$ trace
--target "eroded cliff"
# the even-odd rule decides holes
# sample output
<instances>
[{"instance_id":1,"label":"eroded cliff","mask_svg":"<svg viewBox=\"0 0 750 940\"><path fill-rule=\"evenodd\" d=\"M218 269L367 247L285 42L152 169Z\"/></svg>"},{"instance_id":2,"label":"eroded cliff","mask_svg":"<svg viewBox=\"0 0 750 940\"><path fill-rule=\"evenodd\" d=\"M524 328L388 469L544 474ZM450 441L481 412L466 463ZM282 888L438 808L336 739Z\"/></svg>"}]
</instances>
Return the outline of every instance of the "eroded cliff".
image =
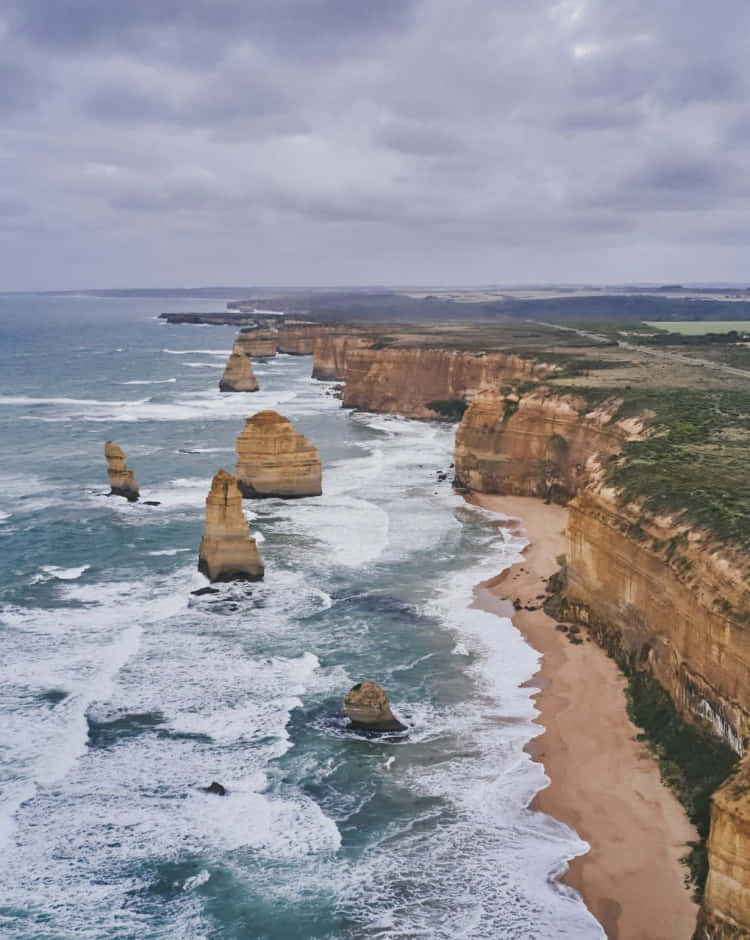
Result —
<instances>
[{"instance_id":1,"label":"eroded cliff","mask_svg":"<svg viewBox=\"0 0 750 940\"><path fill-rule=\"evenodd\" d=\"M441 411L434 406L467 401L483 391L498 390L508 383L543 377L554 372L557 367L508 353L478 353L447 349L396 347L372 348L376 343L363 348L350 348L345 353L345 383L342 400L344 406L379 412L393 413L416 418L433 418L441 416Z\"/></svg>"},{"instance_id":2,"label":"eroded cliff","mask_svg":"<svg viewBox=\"0 0 750 940\"><path fill-rule=\"evenodd\" d=\"M295 355L313 355L316 340L332 332L335 328L327 326L300 324L290 324L279 327L277 341L277 352Z\"/></svg>"},{"instance_id":3,"label":"eroded cliff","mask_svg":"<svg viewBox=\"0 0 750 940\"><path fill-rule=\"evenodd\" d=\"M237 440L237 477L242 494L247 497L270 497L295 498L321 495L321 462L319 453L303 434L295 430L287 418L272 410L266 410L258 413L247 419L245 426Z\"/></svg>"},{"instance_id":4,"label":"eroded cliff","mask_svg":"<svg viewBox=\"0 0 750 940\"><path fill-rule=\"evenodd\" d=\"M246 356L254 358L262 358L275 357L277 349L278 334L276 330L259 328L244 328L238 332L233 343L243 350Z\"/></svg>"},{"instance_id":5,"label":"eroded cliff","mask_svg":"<svg viewBox=\"0 0 750 940\"><path fill-rule=\"evenodd\" d=\"M610 394L589 395L539 386L527 394L479 395L465 413L456 435L456 482L482 492L534 495L570 503L566 539L566 580L561 611L566 619L579 620L631 675L652 677L698 734L712 733L736 753L744 756L750 734L750 565L742 523L741 493L727 482L712 498L705 467L722 472L718 457L722 434L732 445L744 439L740 430L717 427L733 403L707 400L700 411L692 398L666 392L668 403L660 407L653 395L651 411ZM740 771L715 791L708 844L708 877L696 935L699 940L727 940L750 935L750 758L743 757ZM689 804L694 797L704 802L727 770L722 771L701 797L700 772L686 803L693 819L704 813L703 837L708 827L707 812ZM727 468L737 463L730 449ZM690 859L701 861L700 845ZM732 760L721 756L726 768Z\"/></svg>"},{"instance_id":6,"label":"eroded cliff","mask_svg":"<svg viewBox=\"0 0 750 940\"><path fill-rule=\"evenodd\" d=\"M709 870L704 903L698 921L695 940L736 940L750 937L750 758L745 758L741 767L721 788L714 796L708 847L709 855Z\"/></svg>"},{"instance_id":7,"label":"eroded cliff","mask_svg":"<svg viewBox=\"0 0 750 940\"><path fill-rule=\"evenodd\" d=\"M372 340L365 335L334 328L329 330L324 330L315 338L313 346L313 368L312 377L324 381L344 381L346 376L346 365L348 354L353 350L369 344Z\"/></svg>"},{"instance_id":8,"label":"eroded cliff","mask_svg":"<svg viewBox=\"0 0 750 940\"><path fill-rule=\"evenodd\" d=\"M206 515L205 530L199 548L199 570L212 581L259 580L263 578L264 568L255 540L249 535L249 528L242 510L242 497L236 479L222 468L214 477L206 501Z\"/></svg>"},{"instance_id":9,"label":"eroded cliff","mask_svg":"<svg viewBox=\"0 0 750 940\"><path fill-rule=\"evenodd\" d=\"M624 441L637 438L643 433L643 424L637 420L617 420L617 413L622 400L608 399L594 408L589 408L584 398L573 394L563 394L541 387L526 395L486 393L476 397L464 415L456 432L455 451L455 476L457 485L480 492L534 496L564 503L585 483L593 461L604 461L620 451Z\"/></svg>"}]
</instances>

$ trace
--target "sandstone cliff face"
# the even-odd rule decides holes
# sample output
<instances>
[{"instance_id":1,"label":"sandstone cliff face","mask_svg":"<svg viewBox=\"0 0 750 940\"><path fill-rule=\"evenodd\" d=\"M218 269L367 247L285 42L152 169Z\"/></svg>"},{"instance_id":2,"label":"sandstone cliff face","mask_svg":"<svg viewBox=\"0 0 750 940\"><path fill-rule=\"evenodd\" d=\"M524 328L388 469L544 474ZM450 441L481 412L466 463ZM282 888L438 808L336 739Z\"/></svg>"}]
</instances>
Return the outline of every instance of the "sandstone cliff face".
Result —
<instances>
[{"instance_id":1,"label":"sandstone cliff face","mask_svg":"<svg viewBox=\"0 0 750 940\"><path fill-rule=\"evenodd\" d=\"M111 490L109 495L120 495L132 502L139 499L139 488L132 470L127 467L125 456L121 448L110 441L106 441L104 449L105 457L107 461L107 472Z\"/></svg>"},{"instance_id":2,"label":"sandstone cliff face","mask_svg":"<svg viewBox=\"0 0 750 940\"><path fill-rule=\"evenodd\" d=\"M313 355L316 339L332 332L333 328L319 325L286 325L279 328L277 343L278 352L294 355Z\"/></svg>"},{"instance_id":3,"label":"sandstone cliff face","mask_svg":"<svg viewBox=\"0 0 750 940\"><path fill-rule=\"evenodd\" d=\"M235 343L219 383L219 390L225 392L251 392L259 390L259 386L249 358L239 344Z\"/></svg>"},{"instance_id":4,"label":"sandstone cliff face","mask_svg":"<svg viewBox=\"0 0 750 940\"><path fill-rule=\"evenodd\" d=\"M705 891L705 900L699 917L695 940L733 940L750 937L750 758L746 757L737 773L731 776L714 796L712 808L711 825L708 847L709 859L709 873Z\"/></svg>"},{"instance_id":5,"label":"sandstone cliff face","mask_svg":"<svg viewBox=\"0 0 750 940\"><path fill-rule=\"evenodd\" d=\"M313 368L312 377L324 381L344 381L346 374L347 355L353 350L369 344L372 340L368 337L349 332L342 332L334 328L330 331L321 333L315 340L313 350Z\"/></svg>"},{"instance_id":6,"label":"sandstone cliff face","mask_svg":"<svg viewBox=\"0 0 750 940\"><path fill-rule=\"evenodd\" d=\"M675 524L671 518L649 517L634 506L619 507L614 490L595 482L583 489L570 504L567 537L568 584L565 596L584 622L589 621L607 646L613 643L652 673L686 714L706 722L740 755L750 731L750 628L746 616L750 608L747 559L727 548L711 544L707 536Z\"/></svg>"},{"instance_id":7,"label":"sandstone cliff face","mask_svg":"<svg viewBox=\"0 0 750 940\"><path fill-rule=\"evenodd\" d=\"M438 415L427 405L429 401L469 400L482 391L497 390L504 384L547 375L555 371L555 367L503 353L480 354L440 349L406 348L359 348L346 351L345 386L342 400L343 406L378 412L393 413L416 418L433 418Z\"/></svg>"},{"instance_id":8,"label":"sandstone cliff face","mask_svg":"<svg viewBox=\"0 0 750 940\"><path fill-rule=\"evenodd\" d=\"M615 421L615 414L621 402L612 400L589 412L582 398L552 392L548 389L540 388L525 396L489 394L478 395L465 413L457 430L455 444L455 475L457 484L478 492L534 496L564 503L585 483L593 466L619 452L624 441L641 435L642 427L638 421Z\"/></svg>"},{"instance_id":9,"label":"sandstone cliff face","mask_svg":"<svg viewBox=\"0 0 750 940\"><path fill-rule=\"evenodd\" d=\"M204 535L200 543L198 568L212 581L261 580L265 571L255 540L250 537L248 525L242 511L242 496L234 476L222 469L214 477L211 488L206 500L206 519Z\"/></svg>"},{"instance_id":10,"label":"sandstone cliff face","mask_svg":"<svg viewBox=\"0 0 750 940\"><path fill-rule=\"evenodd\" d=\"M274 411L261 411L248 419L242 432L237 440L237 478L243 495L247 497L271 497L294 498L320 495L322 491L321 484L321 462L319 452L303 435L294 429L288 419Z\"/></svg>"},{"instance_id":11,"label":"sandstone cliff face","mask_svg":"<svg viewBox=\"0 0 750 940\"><path fill-rule=\"evenodd\" d=\"M621 505L616 492L604 482L606 460L619 452L624 442L649 434L648 418L616 420L617 402L610 401L589 412L581 399L540 388L527 396L478 396L466 412L456 435L456 481L481 492L516 493L570 500L566 550L567 572L566 600L569 616L586 624L602 645L639 668L649 670L685 715L700 724L707 724L739 754L744 754L750 732L750 567L747 556L670 517L653 516L637 504ZM709 875L695 940L733 940L750 937L750 756L745 756L740 771L715 793L708 847Z\"/></svg>"},{"instance_id":12,"label":"sandstone cliff face","mask_svg":"<svg viewBox=\"0 0 750 940\"><path fill-rule=\"evenodd\" d=\"M257 358L267 358L276 356L278 336L277 331L272 329L246 328L238 332L234 342L248 357Z\"/></svg>"}]
</instances>

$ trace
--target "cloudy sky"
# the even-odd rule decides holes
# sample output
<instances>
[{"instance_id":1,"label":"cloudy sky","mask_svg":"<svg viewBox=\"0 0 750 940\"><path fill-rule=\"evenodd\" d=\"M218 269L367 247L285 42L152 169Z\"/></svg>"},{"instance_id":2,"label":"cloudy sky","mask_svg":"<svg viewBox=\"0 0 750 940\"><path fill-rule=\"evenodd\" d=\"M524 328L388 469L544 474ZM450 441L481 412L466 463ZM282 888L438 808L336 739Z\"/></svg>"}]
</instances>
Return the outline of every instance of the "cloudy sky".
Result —
<instances>
[{"instance_id":1,"label":"cloudy sky","mask_svg":"<svg viewBox=\"0 0 750 940\"><path fill-rule=\"evenodd\" d=\"M750 4L742 0L478 0L0 0L0 289L226 284L432 284L734 280L749 282L750 208Z\"/></svg>"}]
</instances>

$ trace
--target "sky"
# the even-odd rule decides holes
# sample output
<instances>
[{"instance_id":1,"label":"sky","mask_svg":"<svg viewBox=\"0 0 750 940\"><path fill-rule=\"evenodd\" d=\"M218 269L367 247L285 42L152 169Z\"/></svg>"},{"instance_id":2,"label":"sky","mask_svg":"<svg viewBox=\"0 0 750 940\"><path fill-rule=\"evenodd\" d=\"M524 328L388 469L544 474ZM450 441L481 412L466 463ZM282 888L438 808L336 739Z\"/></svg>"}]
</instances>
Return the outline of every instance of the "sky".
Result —
<instances>
[{"instance_id":1,"label":"sky","mask_svg":"<svg viewBox=\"0 0 750 940\"><path fill-rule=\"evenodd\" d=\"M588 283L728 281L749 282L750 211L750 4L742 0L450 0L0 0L0 290L136 286Z\"/></svg>"}]
</instances>

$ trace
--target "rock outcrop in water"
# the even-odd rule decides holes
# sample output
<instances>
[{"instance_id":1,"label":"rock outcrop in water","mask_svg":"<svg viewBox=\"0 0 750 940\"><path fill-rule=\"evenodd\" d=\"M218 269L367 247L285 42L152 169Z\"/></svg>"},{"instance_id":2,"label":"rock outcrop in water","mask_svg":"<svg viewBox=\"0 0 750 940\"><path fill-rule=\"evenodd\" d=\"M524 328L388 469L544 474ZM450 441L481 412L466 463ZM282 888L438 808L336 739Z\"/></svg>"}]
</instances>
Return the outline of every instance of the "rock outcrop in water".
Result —
<instances>
[{"instance_id":1,"label":"rock outcrop in water","mask_svg":"<svg viewBox=\"0 0 750 940\"><path fill-rule=\"evenodd\" d=\"M105 456L107 463L107 471L111 489L109 495L119 495L132 502L137 501L139 497L139 488L132 470L127 467L124 451L111 441L106 441L104 449Z\"/></svg>"},{"instance_id":2,"label":"rock outcrop in water","mask_svg":"<svg viewBox=\"0 0 750 940\"><path fill-rule=\"evenodd\" d=\"M263 578L264 567L255 541L249 534L249 528L242 510L242 497L236 479L222 468L214 477L206 502L206 519L204 535L200 544L198 569L212 581L259 580Z\"/></svg>"},{"instance_id":3,"label":"rock outcrop in water","mask_svg":"<svg viewBox=\"0 0 750 940\"><path fill-rule=\"evenodd\" d=\"M345 699L345 712L350 721L350 727L355 730L379 732L396 732L406 730L406 726L395 718L391 710L387 695L382 687L373 681L367 680L352 687Z\"/></svg>"},{"instance_id":4,"label":"rock outcrop in water","mask_svg":"<svg viewBox=\"0 0 750 940\"><path fill-rule=\"evenodd\" d=\"M243 495L247 497L270 497L295 498L321 495L322 490L321 481L321 459L318 451L303 434L295 430L287 418L272 409L258 413L247 419L245 426L237 440L237 479Z\"/></svg>"},{"instance_id":5,"label":"rock outcrop in water","mask_svg":"<svg viewBox=\"0 0 750 940\"><path fill-rule=\"evenodd\" d=\"M239 331L235 338L234 343L248 356L254 358L267 358L276 356L278 335L276 330L259 328L244 328Z\"/></svg>"},{"instance_id":6,"label":"rock outcrop in water","mask_svg":"<svg viewBox=\"0 0 750 940\"><path fill-rule=\"evenodd\" d=\"M223 374L219 383L219 389L223 392L253 392L258 390L259 386L250 361L240 345L235 343L229 357Z\"/></svg>"}]
</instances>

